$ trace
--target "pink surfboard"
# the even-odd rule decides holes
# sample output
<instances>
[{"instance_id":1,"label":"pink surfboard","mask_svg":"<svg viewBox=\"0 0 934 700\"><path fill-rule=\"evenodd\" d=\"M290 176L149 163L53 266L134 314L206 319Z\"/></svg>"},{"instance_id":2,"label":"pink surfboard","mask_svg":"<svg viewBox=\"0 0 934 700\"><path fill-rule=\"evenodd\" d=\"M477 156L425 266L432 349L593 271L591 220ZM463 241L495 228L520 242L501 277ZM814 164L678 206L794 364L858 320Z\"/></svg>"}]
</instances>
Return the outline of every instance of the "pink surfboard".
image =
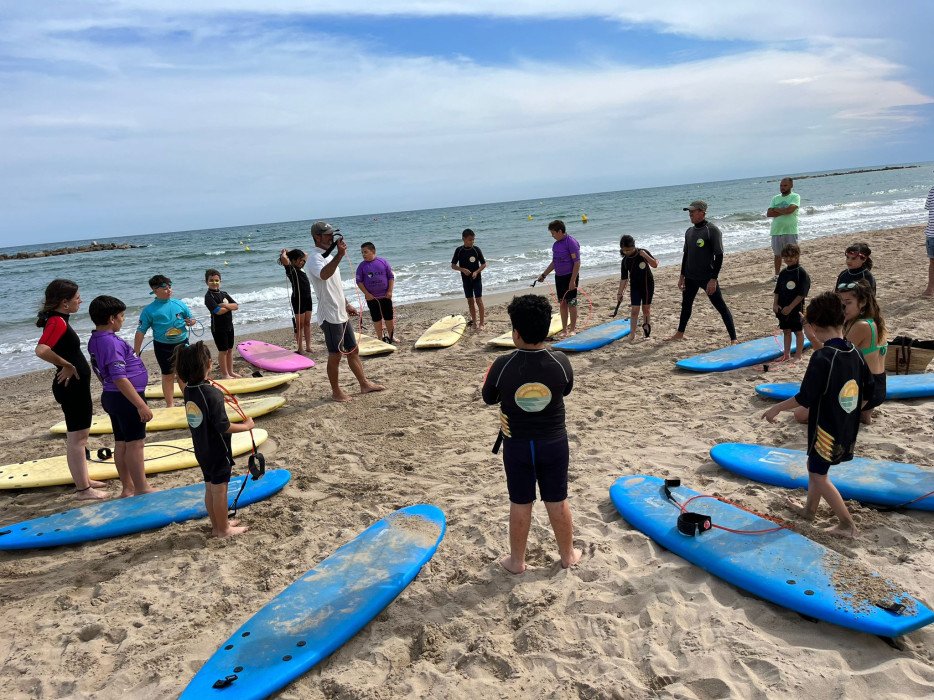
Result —
<instances>
[{"instance_id":1,"label":"pink surfboard","mask_svg":"<svg viewBox=\"0 0 934 700\"><path fill-rule=\"evenodd\" d=\"M238 352L242 358L251 364L261 369L274 372L293 372L314 367L314 361L298 353L276 345L254 340L249 340L238 343L237 348Z\"/></svg>"}]
</instances>

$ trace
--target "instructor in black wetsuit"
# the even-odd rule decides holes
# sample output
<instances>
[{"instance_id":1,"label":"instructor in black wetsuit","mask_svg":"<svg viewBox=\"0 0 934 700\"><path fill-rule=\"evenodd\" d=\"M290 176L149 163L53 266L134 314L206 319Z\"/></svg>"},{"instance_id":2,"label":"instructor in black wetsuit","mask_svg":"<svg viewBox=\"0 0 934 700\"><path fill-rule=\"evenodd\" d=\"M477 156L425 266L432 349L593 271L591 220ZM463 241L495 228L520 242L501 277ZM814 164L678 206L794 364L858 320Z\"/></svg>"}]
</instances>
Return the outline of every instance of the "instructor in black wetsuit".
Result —
<instances>
[{"instance_id":1,"label":"instructor in black wetsuit","mask_svg":"<svg viewBox=\"0 0 934 700\"><path fill-rule=\"evenodd\" d=\"M666 340L682 340L692 312L693 302L698 291L703 288L714 306L721 315L732 343L736 343L736 334L732 315L724 300L717 280L723 260L722 234L718 227L706 220L707 202L696 200L682 210L688 211L693 226L686 230L684 249L678 286L682 291L682 301L679 324L676 333Z\"/></svg>"}]
</instances>

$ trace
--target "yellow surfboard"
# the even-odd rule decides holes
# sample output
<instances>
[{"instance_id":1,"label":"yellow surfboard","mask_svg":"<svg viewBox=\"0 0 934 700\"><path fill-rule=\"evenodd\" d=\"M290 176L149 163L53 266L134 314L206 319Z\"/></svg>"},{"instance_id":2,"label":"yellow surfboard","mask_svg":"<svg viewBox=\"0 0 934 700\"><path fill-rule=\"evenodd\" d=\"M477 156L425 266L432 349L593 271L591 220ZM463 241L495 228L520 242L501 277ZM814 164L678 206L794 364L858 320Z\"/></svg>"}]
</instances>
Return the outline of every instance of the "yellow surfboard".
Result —
<instances>
[{"instance_id":1,"label":"yellow surfboard","mask_svg":"<svg viewBox=\"0 0 934 700\"><path fill-rule=\"evenodd\" d=\"M396 348L394 345L384 342L374 337L358 334L356 337L359 350L359 355L363 357L395 352Z\"/></svg>"},{"instance_id":2,"label":"yellow surfboard","mask_svg":"<svg viewBox=\"0 0 934 700\"><path fill-rule=\"evenodd\" d=\"M465 333L467 325L464 315L451 315L440 319L424 332L416 342L414 348L419 349L444 348L455 344Z\"/></svg>"},{"instance_id":3,"label":"yellow surfboard","mask_svg":"<svg viewBox=\"0 0 934 700\"><path fill-rule=\"evenodd\" d=\"M153 419L145 425L148 432L187 428L188 424L184 406L174 406L170 408L158 408L152 409ZM278 396L240 400L240 409L250 417L258 417L274 411L286 404L285 398ZM90 434L109 434L113 432L109 416L105 413L94 416L90 430ZM66 433L66 425L63 420L50 428L51 433L62 434ZM227 414L231 422L239 422L243 419L228 405Z\"/></svg>"},{"instance_id":4,"label":"yellow surfboard","mask_svg":"<svg viewBox=\"0 0 934 700\"><path fill-rule=\"evenodd\" d=\"M73 484L65 455L35 460L0 467L0 489L20 489ZM148 475L198 466L191 438L157 442L144 445L145 470ZM112 456L105 460L98 460L93 452L88 464L89 478L97 480L107 480L119 478ZM236 456L249 452L252 447L249 432L231 434L232 453ZM260 445L268 439L268 432L257 427L252 431L256 444Z\"/></svg>"},{"instance_id":5,"label":"yellow surfboard","mask_svg":"<svg viewBox=\"0 0 934 700\"><path fill-rule=\"evenodd\" d=\"M489 345L506 348L515 348L511 330L488 341ZM562 329L562 324L560 314L556 313L552 317L548 333L548 337L552 337L560 333Z\"/></svg>"},{"instance_id":6,"label":"yellow surfboard","mask_svg":"<svg viewBox=\"0 0 934 700\"><path fill-rule=\"evenodd\" d=\"M259 392L277 387L287 383L298 377L299 373L284 373L258 377L248 377L212 380L212 384L222 386L228 392L235 395ZM145 392L146 398L163 398L164 394L161 384L147 386ZM174 388L174 396L179 398L183 395L181 388L176 384Z\"/></svg>"}]
</instances>

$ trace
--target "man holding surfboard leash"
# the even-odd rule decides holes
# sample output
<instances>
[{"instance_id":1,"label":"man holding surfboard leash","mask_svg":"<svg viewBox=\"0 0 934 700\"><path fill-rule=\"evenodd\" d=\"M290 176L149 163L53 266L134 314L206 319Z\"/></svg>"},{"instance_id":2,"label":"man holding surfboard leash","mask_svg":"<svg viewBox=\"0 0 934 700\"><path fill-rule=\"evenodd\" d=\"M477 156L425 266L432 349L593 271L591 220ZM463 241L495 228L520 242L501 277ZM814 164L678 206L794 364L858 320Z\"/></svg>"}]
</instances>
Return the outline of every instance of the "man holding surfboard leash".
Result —
<instances>
[{"instance_id":1,"label":"man holding surfboard leash","mask_svg":"<svg viewBox=\"0 0 934 700\"><path fill-rule=\"evenodd\" d=\"M327 373L334 402L348 402L350 398L339 386L339 368L342 355L346 356L349 367L359 383L361 394L381 391L386 388L367 379L359 355L356 338L348 316L358 316L358 310L346 302L339 266L346 253L347 245L338 231L325 221L317 221L310 228L315 247L307 262L310 280L318 301L314 317L322 330L328 352Z\"/></svg>"}]
</instances>

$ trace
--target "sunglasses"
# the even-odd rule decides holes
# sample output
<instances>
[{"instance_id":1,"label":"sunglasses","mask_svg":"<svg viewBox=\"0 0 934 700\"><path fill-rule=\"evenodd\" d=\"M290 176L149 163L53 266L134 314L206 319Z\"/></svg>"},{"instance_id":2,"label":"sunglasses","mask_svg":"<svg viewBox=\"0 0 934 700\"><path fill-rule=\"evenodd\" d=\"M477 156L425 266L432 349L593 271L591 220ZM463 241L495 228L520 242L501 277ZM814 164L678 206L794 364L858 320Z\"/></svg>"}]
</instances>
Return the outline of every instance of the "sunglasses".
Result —
<instances>
[{"instance_id":1,"label":"sunglasses","mask_svg":"<svg viewBox=\"0 0 934 700\"><path fill-rule=\"evenodd\" d=\"M866 256L864 254L855 252L845 252L845 257L848 259L866 259Z\"/></svg>"},{"instance_id":2,"label":"sunglasses","mask_svg":"<svg viewBox=\"0 0 934 700\"><path fill-rule=\"evenodd\" d=\"M171 283L163 283L152 289L151 293L150 291L150 295L154 295L156 292L156 290L165 289L171 289L172 287Z\"/></svg>"},{"instance_id":3,"label":"sunglasses","mask_svg":"<svg viewBox=\"0 0 934 700\"><path fill-rule=\"evenodd\" d=\"M858 284L857 282L850 282L848 283L841 283L836 286L837 291L844 291L851 290L856 288Z\"/></svg>"}]
</instances>

